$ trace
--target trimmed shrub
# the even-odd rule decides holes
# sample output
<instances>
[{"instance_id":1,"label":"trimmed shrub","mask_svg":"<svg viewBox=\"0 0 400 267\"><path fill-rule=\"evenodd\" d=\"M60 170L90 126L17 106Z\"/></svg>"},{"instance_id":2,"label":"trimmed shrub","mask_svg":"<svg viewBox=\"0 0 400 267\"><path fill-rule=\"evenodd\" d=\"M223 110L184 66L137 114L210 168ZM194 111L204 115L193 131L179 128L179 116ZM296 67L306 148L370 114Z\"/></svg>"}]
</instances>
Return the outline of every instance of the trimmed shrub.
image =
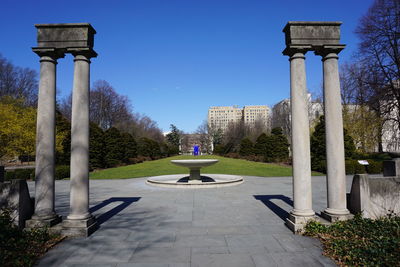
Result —
<instances>
[{"instance_id":1,"label":"trimmed shrub","mask_svg":"<svg viewBox=\"0 0 400 267\"><path fill-rule=\"evenodd\" d=\"M239 153L241 156L248 156L254 154L253 145L253 144L249 138L243 138L240 144L240 148Z\"/></svg>"},{"instance_id":2,"label":"trimmed shrub","mask_svg":"<svg viewBox=\"0 0 400 267\"><path fill-rule=\"evenodd\" d=\"M123 161L126 163L130 162L127 160L130 158L135 158L137 155L137 144L134 138L131 134L127 133L122 133L121 136L123 141L124 147L124 157Z\"/></svg>"},{"instance_id":3,"label":"trimmed shrub","mask_svg":"<svg viewBox=\"0 0 400 267\"><path fill-rule=\"evenodd\" d=\"M311 166L312 170L318 171L318 167L321 161L326 159L326 155L325 132L325 123L324 116L321 116L319 123L315 127L315 129L311 136L310 140L311 152ZM350 159L354 156L355 150L355 146L352 137L348 135L347 131L343 128L344 138L344 145L345 155L346 159Z\"/></svg>"},{"instance_id":4,"label":"trimmed shrub","mask_svg":"<svg viewBox=\"0 0 400 267\"><path fill-rule=\"evenodd\" d=\"M9 181L15 179L15 172L13 171L5 171L5 178L4 176L5 181Z\"/></svg>"},{"instance_id":5,"label":"trimmed shrub","mask_svg":"<svg viewBox=\"0 0 400 267\"><path fill-rule=\"evenodd\" d=\"M55 173L55 179L58 180L59 180L71 177L70 176L70 166L66 165L59 165L61 166L56 166Z\"/></svg>"},{"instance_id":6,"label":"trimmed shrub","mask_svg":"<svg viewBox=\"0 0 400 267\"><path fill-rule=\"evenodd\" d=\"M265 156L267 152L270 148L270 138L264 133L262 133L257 139L255 144L254 147L254 151L255 155L261 156Z\"/></svg>"},{"instance_id":7,"label":"trimmed shrub","mask_svg":"<svg viewBox=\"0 0 400 267\"><path fill-rule=\"evenodd\" d=\"M366 173L366 169L365 165L363 165L359 164L355 159L355 170L354 174L364 174Z\"/></svg>"},{"instance_id":8,"label":"trimmed shrub","mask_svg":"<svg viewBox=\"0 0 400 267\"><path fill-rule=\"evenodd\" d=\"M152 159L156 159L161 157L161 151L159 143L151 139L144 137L143 137L139 139L138 146L138 154L142 156L149 157Z\"/></svg>"},{"instance_id":9,"label":"trimmed shrub","mask_svg":"<svg viewBox=\"0 0 400 267\"><path fill-rule=\"evenodd\" d=\"M35 169L16 169L15 172L15 179L21 179L30 180L34 180L35 174Z\"/></svg>"},{"instance_id":10,"label":"trimmed shrub","mask_svg":"<svg viewBox=\"0 0 400 267\"><path fill-rule=\"evenodd\" d=\"M103 131L98 125L94 123L90 123L90 132L89 157L90 169L103 168L105 167L105 158L106 148L104 140L104 133Z\"/></svg>"},{"instance_id":11,"label":"trimmed shrub","mask_svg":"<svg viewBox=\"0 0 400 267\"><path fill-rule=\"evenodd\" d=\"M346 174L354 174L355 172L355 161L353 160L346 160L345 163L345 168Z\"/></svg>"},{"instance_id":12,"label":"trimmed shrub","mask_svg":"<svg viewBox=\"0 0 400 267\"><path fill-rule=\"evenodd\" d=\"M357 160L346 160L345 162L346 174L364 174L366 173L366 169L365 165L361 165Z\"/></svg>"},{"instance_id":13,"label":"trimmed shrub","mask_svg":"<svg viewBox=\"0 0 400 267\"><path fill-rule=\"evenodd\" d=\"M214 148L213 153L215 154L222 155L224 152L224 146L221 144L217 144Z\"/></svg>"},{"instance_id":14,"label":"trimmed shrub","mask_svg":"<svg viewBox=\"0 0 400 267\"><path fill-rule=\"evenodd\" d=\"M327 165L326 160L322 160L318 162L318 165L316 165L316 169L317 167L316 171L326 174L327 172Z\"/></svg>"},{"instance_id":15,"label":"trimmed shrub","mask_svg":"<svg viewBox=\"0 0 400 267\"><path fill-rule=\"evenodd\" d=\"M284 162L288 160L289 156L289 144L286 136L284 135L281 127L276 127L271 130L270 142L271 142L269 146L270 148L269 154L267 151L267 161L280 162Z\"/></svg>"},{"instance_id":16,"label":"trimmed shrub","mask_svg":"<svg viewBox=\"0 0 400 267\"><path fill-rule=\"evenodd\" d=\"M106 150L105 157L105 161L106 167L115 167L121 163L124 157L124 143L120 133L116 128L113 127L109 129L104 133L104 139Z\"/></svg>"},{"instance_id":17,"label":"trimmed shrub","mask_svg":"<svg viewBox=\"0 0 400 267\"><path fill-rule=\"evenodd\" d=\"M14 170L5 172L5 180L8 181L15 179L32 180L34 180L35 176L35 169L16 169Z\"/></svg>"},{"instance_id":18,"label":"trimmed shrub","mask_svg":"<svg viewBox=\"0 0 400 267\"><path fill-rule=\"evenodd\" d=\"M226 154L225 157L237 159L241 158L239 154L238 153L234 153L233 152Z\"/></svg>"},{"instance_id":19,"label":"trimmed shrub","mask_svg":"<svg viewBox=\"0 0 400 267\"><path fill-rule=\"evenodd\" d=\"M367 172L370 174L379 174L383 172L383 166L382 162L370 160L368 160L369 164L368 166L367 164Z\"/></svg>"}]
</instances>

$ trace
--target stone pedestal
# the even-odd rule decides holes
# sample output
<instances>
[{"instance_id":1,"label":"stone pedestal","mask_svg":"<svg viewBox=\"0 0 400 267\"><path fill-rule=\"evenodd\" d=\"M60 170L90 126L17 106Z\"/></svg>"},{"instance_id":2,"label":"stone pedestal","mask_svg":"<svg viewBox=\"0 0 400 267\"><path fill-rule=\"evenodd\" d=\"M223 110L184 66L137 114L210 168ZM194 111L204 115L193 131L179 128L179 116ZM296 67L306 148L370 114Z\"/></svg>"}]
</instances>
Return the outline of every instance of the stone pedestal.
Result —
<instances>
[{"instance_id":1,"label":"stone pedestal","mask_svg":"<svg viewBox=\"0 0 400 267\"><path fill-rule=\"evenodd\" d=\"M298 216L291 213L289 213L289 217L286 219L285 223L288 228L294 232L294 233L299 234L303 232L306 224L311 220L313 220L318 221L318 217L314 215L310 216Z\"/></svg>"},{"instance_id":2,"label":"stone pedestal","mask_svg":"<svg viewBox=\"0 0 400 267\"><path fill-rule=\"evenodd\" d=\"M62 224L63 228L62 226L61 234L71 237L87 237L91 235L92 233L98 229L98 225L94 216L91 216L85 219L65 219Z\"/></svg>"},{"instance_id":3,"label":"stone pedestal","mask_svg":"<svg viewBox=\"0 0 400 267\"><path fill-rule=\"evenodd\" d=\"M189 179L191 181L196 181L194 180L201 181L200 170L200 168L190 168L190 172Z\"/></svg>"}]
</instances>

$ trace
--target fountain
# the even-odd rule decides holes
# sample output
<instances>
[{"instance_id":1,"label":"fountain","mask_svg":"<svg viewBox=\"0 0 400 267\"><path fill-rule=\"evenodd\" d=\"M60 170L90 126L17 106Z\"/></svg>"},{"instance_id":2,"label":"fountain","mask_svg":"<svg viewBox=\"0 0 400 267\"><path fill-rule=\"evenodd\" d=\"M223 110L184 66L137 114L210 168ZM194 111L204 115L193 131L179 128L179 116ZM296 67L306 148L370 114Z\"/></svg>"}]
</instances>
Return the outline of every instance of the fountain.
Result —
<instances>
[{"instance_id":1,"label":"fountain","mask_svg":"<svg viewBox=\"0 0 400 267\"><path fill-rule=\"evenodd\" d=\"M235 175L215 174L200 175L200 168L210 166L217 163L219 161L215 159L191 159L189 160L171 160L171 163L180 166L189 168L189 176L180 174L170 175L165 175L152 177L148 177L147 184L163 187L182 188L209 188L216 187L231 186L239 184L243 182L243 178Z\"/></svg>"}]
</instances>

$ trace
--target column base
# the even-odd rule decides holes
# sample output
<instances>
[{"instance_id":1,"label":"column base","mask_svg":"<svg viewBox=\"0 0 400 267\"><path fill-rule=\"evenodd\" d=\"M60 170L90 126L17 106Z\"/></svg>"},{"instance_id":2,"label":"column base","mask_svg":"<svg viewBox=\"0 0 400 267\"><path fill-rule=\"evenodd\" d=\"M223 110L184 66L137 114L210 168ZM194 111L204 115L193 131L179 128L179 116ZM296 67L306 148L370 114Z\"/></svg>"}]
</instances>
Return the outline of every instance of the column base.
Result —
<instances>
[{"instance_id":1,"label":"column base","mask_svg":"<svg viewBox=\"0 0 400 267\"><path fill-rule=\"evenodd\" d=\"M318 221L318 217L314 215L308 216L299 216L289 213L289 217L286 220L285 224L289 229L293 231L294 234L299 234L303 233L305 225L311 220L313 220Z\"/></svg>"},{"instance_id":2,"label":"column base","mask_svg":"<svg viewBox=\"0 0 400 267\"><path fill-rule=\"evenodd\" d=\"M325 210L321 212L321 217L328 221L332 223L335 222L339 221L343 221L351 219L355 216L352 214L347 210L346 210L341 214L333 214L326 210Z\"/></svg>"},{"instance_id":3,"label":"column base","mask_svg":"<svg viewBox=\"0 0 400 267\"><path fill-rule=\"evenodd\" d=\"M62 217L56 214L54 216L48 217L43 217L35 215L33 215L31 219L27 220L25 223L25 228L31 229L34 228L42 228L47 227L49 228L61 222L62 221Z\"/></svg>"},{"instance_id":4,"label":"column base","mask_svg":"<svg viewBox=\"0 0 400 267\"><path fill-rule=\"evenodd\" d=\"M87 237L89 236L98 229L98 225L94 216L92 216L86 219L66 219L63 221L61 233L66 236L71 237Z\"/></svg>"}]
</instances>

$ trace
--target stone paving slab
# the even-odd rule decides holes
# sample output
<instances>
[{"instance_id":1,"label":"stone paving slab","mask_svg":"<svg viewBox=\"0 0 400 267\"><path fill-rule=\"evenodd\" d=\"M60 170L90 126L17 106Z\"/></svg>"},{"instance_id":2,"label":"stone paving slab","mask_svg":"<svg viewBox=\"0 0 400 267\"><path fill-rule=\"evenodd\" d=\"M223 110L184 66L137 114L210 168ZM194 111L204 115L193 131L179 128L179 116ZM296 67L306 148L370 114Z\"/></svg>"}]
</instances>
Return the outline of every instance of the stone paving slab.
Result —
<instances>
[{"instance_id":1,"label":"stone paving slab","mask_svg":"<svg viewBox=\"0 0 400 267\"><path fill-rule=\"evenodd\" d=\"M284 220L291 208L292 186L291 177L268 178L258 177L244 177L244 183L238 186L210 189L174 189L153 187L146 184L144 178L117 180L90 180L90 205L92 212L98 219L100 226L98 230L88 238L69 239L64 241L51 250L38 262L37 266L101 266L124 267L142 267L237 266L243 267L286 266L336 266L331 260L323 256L321 246L318 240L312 238L294 235L284 224ZM69 181L56 181L56 212L65 217L69 209ZM314 210L319 212L326 208L326 192L325 177L312 177L313 188ZM33 194L34 184L29 183L30 190ZM348 179L348 192L352 179Z\"/></svg>"}]
</instances>

